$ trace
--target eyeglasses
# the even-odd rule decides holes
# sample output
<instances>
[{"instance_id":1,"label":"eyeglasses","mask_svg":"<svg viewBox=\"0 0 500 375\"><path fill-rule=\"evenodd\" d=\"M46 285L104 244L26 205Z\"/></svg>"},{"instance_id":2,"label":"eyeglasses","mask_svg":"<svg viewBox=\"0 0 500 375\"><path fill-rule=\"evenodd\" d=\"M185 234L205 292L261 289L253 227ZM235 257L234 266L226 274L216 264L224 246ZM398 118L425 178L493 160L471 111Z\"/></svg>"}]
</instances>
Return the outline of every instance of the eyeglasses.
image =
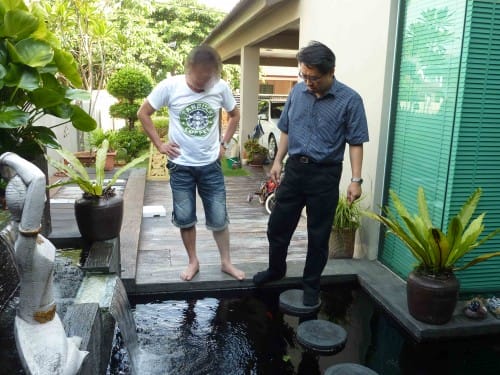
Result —
<instances>
[{"instance_id":1,"label":"eyeglasses","mask_svg":"<svg viewBox=\"0 0 500 375\"><path fill-rule=\"evenodd\" d=\"M307 80L308 81L314 83L320 80L323 76L324 75L318 76L316 76L306 75L299 71L298 76L305 81Z\"/></svg>"}]
</instances>

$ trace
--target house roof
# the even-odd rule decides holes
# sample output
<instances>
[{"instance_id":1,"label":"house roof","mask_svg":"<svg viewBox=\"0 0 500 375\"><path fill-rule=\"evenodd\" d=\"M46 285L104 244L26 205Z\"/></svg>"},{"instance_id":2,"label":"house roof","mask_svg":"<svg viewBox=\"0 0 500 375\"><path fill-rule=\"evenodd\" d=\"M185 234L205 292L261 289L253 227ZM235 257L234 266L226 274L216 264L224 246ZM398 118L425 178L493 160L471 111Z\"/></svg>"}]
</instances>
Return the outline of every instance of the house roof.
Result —
<instances>
[{"instance_id":1,"label":"house roof","mask_svg":"<svg viewBox=\"0 0 500 375\"><path fill-rule=\"evenodd\" d=\"M231 64L240 64L241 46L254 46L259 47L260 55L260 65L297 67L296 54L299 44L299 25L298 0L240 0L232 10L214 30L205 38L205 43L209 44L218 50L224 63Z\"/></svg>"}]
</instances>

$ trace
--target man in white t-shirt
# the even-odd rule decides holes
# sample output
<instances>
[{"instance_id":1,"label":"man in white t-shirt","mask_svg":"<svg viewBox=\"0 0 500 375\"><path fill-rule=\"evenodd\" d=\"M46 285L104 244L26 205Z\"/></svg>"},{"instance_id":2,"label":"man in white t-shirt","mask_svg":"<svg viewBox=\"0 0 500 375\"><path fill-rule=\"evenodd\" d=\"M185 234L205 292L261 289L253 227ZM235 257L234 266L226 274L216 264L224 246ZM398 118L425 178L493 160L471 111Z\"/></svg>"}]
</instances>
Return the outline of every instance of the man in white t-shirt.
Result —
<instances>
[{"instance_id":1,"label":"man in white t-shirt","mask_svg":"<svg viewBox=\"0 0 500 375\"><path fill-rule=\"evenodd\" d=\"M199 272L199 262L196 251L196 189L202 200L205 213L207 228L212 231L221 256L221 270L239 280L243 280L245 276L244 272L235 267L230 261L230 245L226 204L226 194L221 165L221 159L236 129L240 116L235 100L227 83L220 79L222 64L219 54L210 46L204 45L194 48L187 58L184 75L170 77L159 83L152 91L138 111L138 117L145 131L157 149L168 157L167 167L169 171L173 200L172 224L180 228L181 237L187 252L189 260L186 270L181 273L181 280L190 281ZM151 115L162 107L169 107L169 123L168 142L164 143L160 138L154 126ZM223 107L229 115L228 126L222 139L219 128L219 111Z\"/></svg>"}]
</instances>

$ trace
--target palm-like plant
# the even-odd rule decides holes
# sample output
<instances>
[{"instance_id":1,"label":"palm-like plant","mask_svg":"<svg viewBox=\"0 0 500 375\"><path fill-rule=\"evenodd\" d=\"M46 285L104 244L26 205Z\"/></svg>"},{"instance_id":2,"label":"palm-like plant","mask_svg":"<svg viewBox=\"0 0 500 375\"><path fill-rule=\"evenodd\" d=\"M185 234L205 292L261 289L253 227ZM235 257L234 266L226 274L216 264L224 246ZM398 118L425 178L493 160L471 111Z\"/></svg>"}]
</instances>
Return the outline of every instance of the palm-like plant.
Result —
<instances>
[{"instance_id":1,"label":"palm-like plant","mask_svg":"<svg viewBox=\"0 0 500 375\"><path fill-rule=\"evenodd\" d=\"M134 167L149 157L148 153L139 156L117 170L109 181L105 181L105 173L104 169L107 153L109 146L109 142L106 138L96 152L95 171L96 179L91 179L84 165L69 151L62 148L55 149L56 152L68 162L66 164L50 157L47 157L48 162L55 168L66 174L70 178L48 186L51 188L71 184L77 184L84 193L84 197L108 197L114 195L113 185L124 172Z\"/></svg>"},{"instance_id":2,"label":"palm-like plant","mask_svg":"<svg viewBox=\"0 0 500 375\"><path fill-rule=\"evenodd\" d=\"M387 206L383 208L384 216L368 211L363 214L382 223L389 229L389 233L396 235L407 247L418 261L417 270L423 273L437 275L445 274L464 269L493 257L500 256L500 252L484 254L477 257L460 267L455 267L456 262L468 253L492 238L500 232L500 227L481 239L479 238L485 228L483 222L486 213L481 214L471 221L483 190L479 187L472 193L462 207L458 214L451 219L446 233L432 225L423 188L419 187L417 195L418 213L411 215L394 191L390 190L390 196L394 204L394 211Z\"/></svg>"}]
</instances>

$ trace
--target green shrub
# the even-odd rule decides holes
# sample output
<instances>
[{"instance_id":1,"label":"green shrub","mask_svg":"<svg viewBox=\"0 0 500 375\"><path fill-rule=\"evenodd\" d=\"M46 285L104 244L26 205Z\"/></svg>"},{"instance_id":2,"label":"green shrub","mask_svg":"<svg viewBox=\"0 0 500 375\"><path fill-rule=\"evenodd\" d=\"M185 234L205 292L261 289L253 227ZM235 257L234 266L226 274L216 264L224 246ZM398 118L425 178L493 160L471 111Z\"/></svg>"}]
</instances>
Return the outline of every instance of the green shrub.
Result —
<instances>
[{"instance_id":1,"label":"green shrub","mask_svg":"<svg viewBox=\"0 0 500 375\"><path fill-rule=\"evenodd\" d=\"M153 122L158 133L161 138L166 137L168 133L169 124L169 120L168 116L156 116L153 118Z\"/></svg>"},{"instance_id":2,"label":"green shrub","mask_svg":"<svg viewBox=\"0 0 500 375\"><path fill-rule=\"evenodd\" d=\"M140 106L138 103L132 103L120 102L114 104L110 106L109 111L111 117L115 118L119 118L126 119L129 125L132 123L132 127L135 122L136 122L138 118L137 116L137 112Z\"/></svg>"},{"instance_id":3,"label":"green shrub","mask_svg":"<svg viewBox=\"0 0 500 375\"><path fill-rule=\"evenodd\" d=\"M126 67L114 73L109 79L107 87L108 92L120 101L110 107L110 116L117 118L123 118L127 120L129 130L133 130L135 121L137 121L137 111L139 108L138 100L146 97L152 91L152 79L140 67Z\"/></svg>"},{"instance_id":4,"label":"green shrub","mask_svg":"<svg viewBox=\"0 0 500 375\"><path fill-rule=\"evenodd\" d=\"M126 152L127 161L131 159L135 158L144 152L149 150L149 146L150 144L149 139L145 133L140 130L136 128L131 130L127 128L123 128L115 132L113 139L114 144L116 145L116 150L123 148Z\"/></svg>"},{"instance_id":5,"label":"green shrub","mask_svg":"<svg viewBox=\"0 0 500 375\"><path fill-rule=\"evenodd\" d=\"M152 91L152 80L140 68L132 67L125 67L112 74L107 85L107 91L112 95L122 101L127 101L130 103L137 99L146 97Z\"/></svg>"}]
</instances>

